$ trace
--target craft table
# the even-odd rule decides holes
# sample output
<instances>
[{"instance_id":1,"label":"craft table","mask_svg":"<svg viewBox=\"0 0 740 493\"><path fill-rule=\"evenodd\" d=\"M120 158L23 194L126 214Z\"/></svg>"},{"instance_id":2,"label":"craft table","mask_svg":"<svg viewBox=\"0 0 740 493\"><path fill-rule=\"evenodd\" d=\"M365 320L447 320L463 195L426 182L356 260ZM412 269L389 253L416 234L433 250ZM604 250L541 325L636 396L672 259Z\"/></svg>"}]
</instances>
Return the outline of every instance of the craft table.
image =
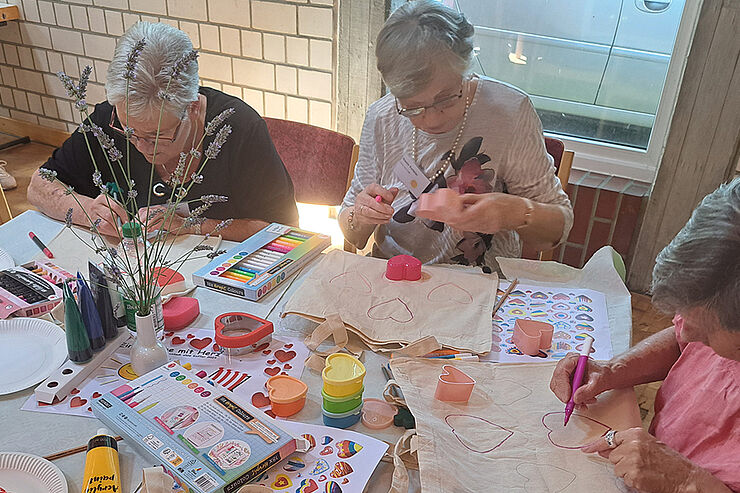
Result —
<instances>
[{"instance_id":1,"label":"craft table","mask_svg":"<svg viewBox=\"0 0 740 493\"><path fill-rule=\"evenodd\" d=\"M85 444L102 424L96 419L72 416L20 411L21 407L35 389L29 389L0 397L0 414L3 418L2 438L0 442L0 452L24 452L42 456ZM198 324L202 327L211 326L216 315L229 311L241 311L263 315L274 323L276 334L305 337L316 324L295 316L279 318L282 307L293 291L299 288L308 270L315 266L314 262L297 275L292 283L259 302L253 302L221 294L202 288L196 288L194 295L200 302L202 316ZM32 230L45 241L55 237L63 225L39 214L27 212L0 227L0 247L11 252L17 263L25 262L38 253L37 249L19 248L16 243L27 240L27 232ZM630 329L629 294L623 285L616 287L618 302L611 301L610 316L622 320L617 330L612 326L612 339L615 355L630 346ZM305 408L290 419L308 423L321 424L321 375L306 368L301 379L310 386ZM124 492L134 491L141 479L141 469L150 465L123 441L118 443ZM575 279L578 270L550 263L554 268L539 272L540 265L525 264L517 270L516 261L510 260L504 266L504 272L510 275L514 271L527 273L533 281L554 282ZM363 358L367 371L364 397L380 397L385 381L380 368L389 358L380 354L365 351ZM70 492L80 491L86 454L81 453L53 461L66 475ZM393 470L392 464L382 461L376 469L365 491L378 493L388 491ZM393 444L404 430L394 427L383 430L369 430L359 423L349 428ZM412 491L420 491L417 471L410 471ZM619 289L624 289L626 300L622 299ZM273 303L274 307L266 313L268 303ZM591 278L604 279L602 275L596 276L591 272ZM223 243L222 247L228 248L231 244Z\"/></svg>"}]
</instances>

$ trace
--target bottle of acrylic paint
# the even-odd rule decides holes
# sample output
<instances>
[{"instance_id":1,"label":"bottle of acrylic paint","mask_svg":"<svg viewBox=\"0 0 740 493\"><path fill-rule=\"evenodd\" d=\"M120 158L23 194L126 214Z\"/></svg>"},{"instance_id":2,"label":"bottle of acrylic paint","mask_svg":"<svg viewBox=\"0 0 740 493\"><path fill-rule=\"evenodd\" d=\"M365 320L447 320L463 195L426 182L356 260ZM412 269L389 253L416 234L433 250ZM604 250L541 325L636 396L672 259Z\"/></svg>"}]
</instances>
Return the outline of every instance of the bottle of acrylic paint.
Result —
<instances>
[{"instance_id":1,"label":"bottle of acrylic paint","mask_svg":"<svg viewBox=\"0 0 740 493\"><path fill-rule=\"evenodd\" d=\"M82 489L82 493L112 492L117 493L121 492L120 468L116 440L105 428L101 428L94 437L88 441L87 452Z\"/></svg>"}]
</instances>

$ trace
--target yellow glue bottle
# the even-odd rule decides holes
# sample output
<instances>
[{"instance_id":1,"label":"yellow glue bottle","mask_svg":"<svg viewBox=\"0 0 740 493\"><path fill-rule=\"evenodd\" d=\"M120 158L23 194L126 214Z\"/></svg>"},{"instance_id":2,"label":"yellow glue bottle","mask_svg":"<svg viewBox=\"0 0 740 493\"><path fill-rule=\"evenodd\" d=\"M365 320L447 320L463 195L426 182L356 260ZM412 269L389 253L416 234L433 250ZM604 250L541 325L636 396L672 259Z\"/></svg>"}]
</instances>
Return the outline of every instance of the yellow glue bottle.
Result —
<instances>
[{"instance_id":1,"label":"yellow glue bottle","mask_svg":"<svg viewBox=\"0 0 740 493\"><path fill-rule=\"evenodd\" d=\"M121 485L119 461L116 439L105 428L101 428L88 442L82 493L93 493L106 492L117 493L121 492Z\"/></svg>"}]
</instances>

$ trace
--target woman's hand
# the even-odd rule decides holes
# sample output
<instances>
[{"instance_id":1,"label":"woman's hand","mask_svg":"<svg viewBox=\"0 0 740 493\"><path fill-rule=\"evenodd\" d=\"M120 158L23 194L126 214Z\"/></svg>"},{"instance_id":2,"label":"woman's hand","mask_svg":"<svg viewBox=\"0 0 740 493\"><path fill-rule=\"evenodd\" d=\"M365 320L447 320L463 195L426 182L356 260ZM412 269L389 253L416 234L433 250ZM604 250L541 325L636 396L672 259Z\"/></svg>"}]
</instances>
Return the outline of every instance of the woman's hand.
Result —
<instances>
[{"instance_id":1,"label":"woman's hand","mask_svg":"<svg viewBox=\"0 0 740 493\"><path fill-rule=\"evenodd\" d=\"M184 223L184 218L173 212L167 212L168 207L160 205L140 208L137 215L148 234L160 229L165 229L169 232L177 234L181 234L181 229Z\"/></svg>"},{"instance_id":2,"label":"woman's hand","mask_svg":"<svg viewBox=\"0 0 740 493\"><path fill-rule=\"evenodd\" d=\"M614 433L612 448L604 437L580 449L586 453L598 453L614 464L615 475L622 478L626 485L645 493L673 493L681 491L710 491L700 488L696 489L689 486L694 485L718 486L720 489L710 488L714 491L725 491L721 484L706 471L697 466L641 428L637 427Z\"/></svg>"},{"instance_id":3,"label":"woman's hand","mask_svg":"<svg viewBox=\"0 0 740 493\"><path fill-rule=\"evenodd\" d=\"M399 189L395 187L386 189L377 184L371 184L357 195L354 206L355 211L353 220L360 224L385 224L390 221L394 213L394 208L390 205L394 200L398 193ZM382 198L381 203L376 200L377 196Z\"/></svg>"},{"instance_id":4,"label":"woman's hand","mask_svg":"<svg viewBox=\"0 0 740 493\"><path fill-rule=\"evenodd\" d=\"M417 216L442 222L457 230L484 233L494 233L504 230L512 230L523 225L527 204L524 198L508 194L494 192L483 194L463 194L445 201L448 206L432 213L416 212ZM442 190L438 190L433 194L439 194Z\"/></svg>"},{"instance_id":5,"label":"woman's hand","mask_svg":"<svg viewBox=\"0 0 740 493\"><path fill-rule=\"evenodd\" d=\"M586 371L581 386L575 391L574 400L577 408L582 409L596 402L596 396L601 393L614 387L611 381L611 370L607 364L588 358ZM580 354L571 352L558 362L551 379L550 388L559 400L566 403L570 400L572 389L571 383Z\"/></svg>"},{"instance_id":6,"label":"woman's hand","mask_svg":"<svg viewBox=\"0 0 740 493\"><path fill-rule=\"evenodd\" d=\"M95 199L89 199L90 201L84 208L93 224L96 224L99 232L106 236L119 238L120 233L118 225L119 222L124 223L128 221L128 214L121 204L110 197L100 193ZM87 218L79 223L86 224Z\"/></svg>"}]
</instances>

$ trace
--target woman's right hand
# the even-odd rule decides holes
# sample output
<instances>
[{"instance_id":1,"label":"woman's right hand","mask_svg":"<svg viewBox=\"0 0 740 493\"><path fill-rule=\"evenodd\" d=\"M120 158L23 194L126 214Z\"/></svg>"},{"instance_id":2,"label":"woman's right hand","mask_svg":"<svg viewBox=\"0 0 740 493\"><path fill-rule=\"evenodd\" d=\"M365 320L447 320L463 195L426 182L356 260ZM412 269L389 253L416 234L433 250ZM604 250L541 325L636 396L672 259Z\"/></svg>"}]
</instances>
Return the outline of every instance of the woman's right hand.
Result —
<instances>
[{"instance_id":1,"label":"woman's right hand","mask_svg":"<svg viewBox=\"0 0 740 493\"><path fill-rule=\"evenodd\" d=\"M360 224L384 224L389 223L395 211L391 205L399 190L396 186L386 189L375 183L368 186L361 192L357 195L354 206L355 213L354 220ZM377 195L382 198L382 203L376 200Z\"/></svg>"},{"instance_id":2,"label":"woman's right hand","mask_svg":"<svg viewBox=\"0 0 740 493\"><path fill-rule=\"evenodd\" d=\"M575 407L583 409L596 402L597 395L613 387L610 381L611 377L611 369L607 363L596 361L588 358L587 367L581 385L577 390L574 396ZM576 368L579 357L578 353L571 352L558 362L551 379L550 388L559 400L566 404L570 399L572 390L572 378Z\"/></svg>"},{"instance_id":3,"label":"woman's right hand","mask_svg":"<svg viewBox=\"0 0 740 493\"><path fill-rule=\"evenodd\" d=\"M94 222L100 219L97 228L100 233L107 236L119 238L120 233L118 229L118 219L123 223L128 222L128 215L122 205L111 198L103 194L99 194L95 199L90 199L89 203L84 206L90 219ZM81 224L87 224L87 218L86 217Z\"/></svg>"}]
</instances>

